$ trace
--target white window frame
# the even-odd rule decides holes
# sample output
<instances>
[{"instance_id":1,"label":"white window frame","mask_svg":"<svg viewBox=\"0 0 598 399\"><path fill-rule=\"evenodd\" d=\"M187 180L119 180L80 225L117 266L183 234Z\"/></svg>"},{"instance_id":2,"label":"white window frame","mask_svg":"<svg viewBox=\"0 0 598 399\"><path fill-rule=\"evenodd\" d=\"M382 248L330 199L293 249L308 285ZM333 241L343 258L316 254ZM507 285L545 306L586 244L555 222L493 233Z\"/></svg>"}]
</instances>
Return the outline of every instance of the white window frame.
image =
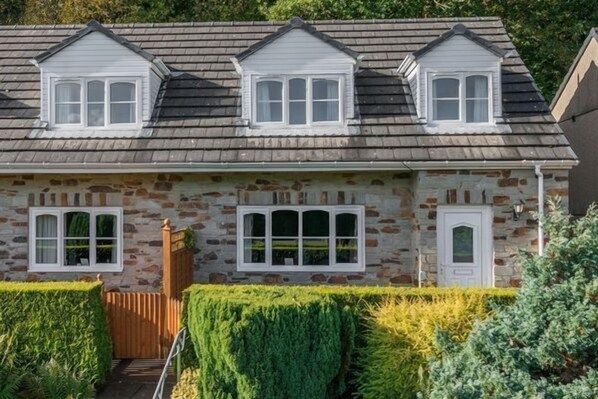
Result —
<instances>
[{"instance_id":1,"label":"white window frame","mask_svg":"<svg viewBox=\"0 0 598 399\"><path fill-rule=\"evenodd\" d=\"M56 130L124 130L141 127L142 121L142 77L137 77L91 76L81 77L50 77L50 110L49 114L51 127ZM80 84L81 90L81 123L77 124L60 124L56 123L56 85L62 83L76 83ZM114 83L131 83L135 85L135 123L122 123L112 124L110 116L110 85ZM88 117L87 113L88 109L87 104L87 84L92 81L104 81L104 126L88 126L87 121ZM97 102L92 103L97 104Z\"/></svg>"},{"instance_id":2,"label":"white window frame","mask_svg":"<svg viewBox=\"0 0 598 399\"><path fill-rule=\"evenodd\" d=\"M486 71L449 72L448 72L428 72L427 85L427 117L429 124L436 125L452 125L475 126L489 126L495 124L493 108L493 79L492 72ZM459 120L433 120L434 114L433 81L441 78L451 78L459 80ZM466 122L467 113L466 105L466 78L470 76L485 76L488 80L488 122Z\"/></svg>"},{"instance_id":3,"label":"white window frame","mask_svg":"<svg viewBox=\"0 0 598 399\"><path fill-rule=\"evenodd\" d=\"M120 272L123 268L123 209L116 207L31 207L29 210L29 271L34 272ZM65 214L69 212L85 212L90 214L90 232L89 236L90 244L90 253L89 266L64 266L64 226ZM41 215L53 215L57 217L57 262L53 264L36 264L36 217ZM117 224L117 263L96 265L96 247L97 243L96 234L96 215L112 215L116 216Z\"/></svg>"},{"instance_id":4,"label":"white window frame","mask_svg":"<svg viewBox=\"0 0 598 399\"><path fill-rule=\"evenodd\" d=\"M343 75L333 74L335 75L299 75L256 75L252 76L251 117L252 127L263 128L306 128L324 126L343 126L345 121L344 108L344 92L345 80ZM312 81L321 79L330 80L334 80L338 82L338 87L339 115L337 121L328 121L314 122L312 116L313 103L312 88ZM257 83L261 81L277 81L283 83L282 104L282 122L257 122ZM289 89L289 80L297 78L306 79L306 124L289 124L289 110L290 106ZM318 100L322 102L327 100Z\"/></svg>"},{"instance_id":5,"label":"white window frame","mask_svg":"<svg viewBox=\"0 0 598 399\"><path fill-rule=\"evenodd\" d=\"M249 272L365 272L365 207L356 205L345 206L341 205L335 206L274 206L237 206L237 270ZM271 219L273 211L290 210L299 212L299 233L298 240L299 244L298 265L289 266L279 265L272 265L271 253L272 243ZM302 227L303 221L302 212L311 210L320 210L329 212L329 248L330 264L318 266L302 266L303 254L302 248L303 244ZM266 231L266 263L243 263L244 249L244 215L256 213L265 215ZM358 231L357 241L358 245L358 263L335 263L336 245L336 239L341 237L336 237L336 214L348 213L357 215Z\"/></svg>"}]
</instances>

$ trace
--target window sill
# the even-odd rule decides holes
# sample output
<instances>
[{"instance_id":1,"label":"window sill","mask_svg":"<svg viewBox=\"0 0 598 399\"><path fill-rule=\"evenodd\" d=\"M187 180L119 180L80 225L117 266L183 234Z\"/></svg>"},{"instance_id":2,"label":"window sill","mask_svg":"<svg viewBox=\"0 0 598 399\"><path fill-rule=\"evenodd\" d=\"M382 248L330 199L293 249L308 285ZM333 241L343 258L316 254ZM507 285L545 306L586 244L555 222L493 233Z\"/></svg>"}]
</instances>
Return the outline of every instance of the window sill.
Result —
<instances>
[{"instance_id":1,"label":"window sill","mask_svg":"<svg viewBox=\"0 0 598 399\"><path fill-rule=\"evenodd\" d=\"M240 136L318 136L351 135L359 133L359 126L350 126L339 124L335 124L333 125L325 125L298 127L282 126L258 126L242 127L237 129L237 134Z\"/></svg>"},{"instance_id":2,"label":"window sill","mask_svg":"<svg viewBox=\"0 0 598 399\"><path fill-rule=\"evenodd\" d=\"M120 265L116 266L97 266L93 267L89 266L73 266L69 267L49 266L30 266L27 271L36 273L38 272L45 273L71 273L75 272L78 273L85 272L89 273L110 272L122 272L124 268Z\"/></svg>"},{"instance_id":3,"label":"window sill","mask_svg":"<svg viewBox=\"0 0 598 399\"><path fill-rule=\"evenodd\" d=\"M453 123L438 123L429 123L424 125L424 128L427 133L434 134L470 134L477 133L481 134L490 133L510 133L511 130L508 124L475 124Z\"/></svg>"},{"instance_id":4,"label":"window sill","mask_svg":"<svg viewBox=\"0 0 598 399\"><path fill-rule=\"evenodd\" d=\"M320 273L333 272L364 272L365 268L364 265L357 264L353 265L320 266L272 266L262 265L264 266L256 265L237 265L237 272L275 272L279 273L290 272L316 272Z\"/></svg>"},{"instance_id":5,"label":"window sill","mask_svg":"<svg viewBox=\"0 0 598 399\"><path fill-rule=\"evenodd\" d=\"M70 138L92 138L96 139L103 138L138 138L149 137L152 133L152 129L139 126L135 127L119 128L103 128L99 129L89 128L64 128L46 129L40 128L32 130L28 138L47 139Z\"/></svg>"}]
</instances>

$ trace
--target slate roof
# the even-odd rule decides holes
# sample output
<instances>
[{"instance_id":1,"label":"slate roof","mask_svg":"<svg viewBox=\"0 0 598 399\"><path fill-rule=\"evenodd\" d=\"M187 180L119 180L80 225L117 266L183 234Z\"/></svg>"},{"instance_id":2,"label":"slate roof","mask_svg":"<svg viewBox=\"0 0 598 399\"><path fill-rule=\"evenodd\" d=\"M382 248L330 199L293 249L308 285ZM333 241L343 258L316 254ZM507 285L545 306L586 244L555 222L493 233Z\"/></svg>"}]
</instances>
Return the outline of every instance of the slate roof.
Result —
<instances>
[{"instance_id":1,"label":"slate roof","mask_svg":"<svg viewBox=\"0 0 598 399\"><path fill-rule=\"evenodd\" d=\"M358 161L368 162L574 160L575 156L509 38L499 18L461 18L449 19L342 21L310 21L315 29L363 56L360 70L356 76L356 106L360 119L359 134L343 134L328 136L239 136L237 129L245 124L240 117L240 80L231 59L277 31L284 23L244 22L105 25L112 31L146 52L161 59L172 70L176 72L162 88L154 114L158 116L150 124L151 136L143 138L32 139L30 133L39 117L39 70L29 61L76 33L83 26L26 26L0 27L0 169L28 164L104 164L115 164L252 163ZM510 128L510 133L428 134L415 117L416 113L407 81L395 71L405 57L424 47L459 23L493 45L510 53L503 62L502 83L504 119Z\"/></svg>"}]
</instances>

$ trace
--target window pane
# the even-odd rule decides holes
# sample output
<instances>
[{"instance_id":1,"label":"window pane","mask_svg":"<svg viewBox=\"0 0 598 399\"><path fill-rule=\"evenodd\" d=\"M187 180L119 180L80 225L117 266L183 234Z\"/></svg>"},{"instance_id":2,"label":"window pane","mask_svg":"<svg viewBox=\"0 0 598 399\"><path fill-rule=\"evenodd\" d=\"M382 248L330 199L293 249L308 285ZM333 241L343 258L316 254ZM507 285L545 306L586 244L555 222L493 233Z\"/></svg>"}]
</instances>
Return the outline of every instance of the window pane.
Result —
<instances>
[{"instance_id":1,"label":"window pane","mask_svg":"<svg viewBox=\"0 0 598 399\"><path fill-rule=\"evenodd\" d=\"M55 120L57 124L76 124L81 123L81 108L80 104L55 104L56 109Z\"/></svg>"},{"instance_id":2,"label":"window pane","mask_svg":"<svg viewBox=\"0 0 598 399\"><path fill-rule=\"evenodd\" d=\"M298 239L272 239L272 265L278 265L287 266L298 265Z\"/></svg>"},{"instance_id":3,"label":"window pane","mask_svg":"<svg viewBox=\"0 0 598 399\"><path fill-rule=\"evenodd\" d=\"M289 79L289 100L306 100L306 84L305 79L299 78Z\"/></svg>"},{"instance_id":4,"label":"window pane","mask_svg":"<svg viewBox=\"0 0 598 399\"><path fill-rule=\"evenodd\" d=\"M266 263L265 240L263 239L244 239L243 246L244 244L243 251L244 256L243 263Z\"/></svg>"},{"instance_id":5,"label":"window pane","mask_svg":"<svg viewBox=\"0 0 598 399\"><path fill-rule=\"evenodd\" d=\"M96 238L116 238L118 233L117 232L117 219L116 215L96 215Z\"/></svg>"},{"instance_id":6,"label":"window pane","mask_svg":"<svg viewBox=\"0 0 598 399\"><path fill-rule=\"evenodd\" d=\"M266 237L265 215L256 213L244 215L243 227L244 231L244 237Z\"/></svg>"},{"instance_id":7,"label":"window pane","mask_svg":"<svg viewBox=\"0 0 598 399\"><path fill-rule=\"evenodd\" d=\"M329 237L329 214L327 211L317 210L311 210L309 211L305 211L302 216L303 222L303 237Z\"/></svg>"},{"instance_id":8,"label":"window pane","mask_svg":"<svg viewBox=\"0 0 598 399\"><path fill-rule=\"evenodd\" d=\"M98 239L96 245L96 264L117 264L117 240L113 239L109 240L103 239Z\"/></svg>"},{"instance_id":9,"label":"window pane","mask_svg":"<svg viewBox=\"0 0 598 399\"><path fill-rule=\"evenodd\" d=\"M271 102L269 103L258 103L257 110L257 122L282 122L282 102Z\"/></svg>"},{"instance_id":10,"label":"window pane","mask_svg":"<svg viewBox=\"0 0 598 399\"><path fill-rule=\"evenodd\" d=\"M466 79L466 94L467 98L488 98L488 77L486 76L474 75L476 76L468 76Z\"/></svg>"},{"instance_id":11,"label":"window pane","mask_svg":"<svg viewBox=\"0 0 598 399\"><path fill-rule=\"evenodd\" d=\"M313 266L318 265L329 265L329 239L303 239L303 265Z\"/></svg>"},{"instance_id":12,"label":"window pane","mask_svg":"<svg viewBox=\"0 0 598 399\"><path fill-rule=\"evenodd\" d=\"M488 122L488 100L467 100L466 103L466 121L468 122L481 123Z\"/></svg>"},{"instance_id":13,"label":"window pane","mask_svg":"<svg viewBox=\"0 0 598 399\"><path fill-rule=\"evenodd\" d=\"M40 264L57 264L57 239L36 239L36 248L35 263Z\"/></svg>"},{"instance_id":14,"label":"window pane","mask_svg":"<svg viewBox=\"0 0 598 399\"><path fill-rule=\"evenodd\" d=\"M358 239L336 239L336 263L358 263Z\"/></svg>"},{"instance_id":15,"label":"window pane","mask_svg":"<svg viewBox=\"0 0 598 399\"><path fill-rule=\"evenodd\" d=\"M459 80L452 78L441 78L433 80L433 99L442 98L459 98Z\"/></svg>"},{"instance_id":16,"label":"window pane","mask_svg":"<svg viewBox=\"0 0 598 399\"><path fill-rule=\"evenodd\" d=\"M289 124L294 125L301 125L306 124L306 101L293 101L295 102L290 102L289 107Z\"/></svg>"},{"instance_id":17,"label":"window pane","mask_svg":"<svg viewBox=\"0 0 598 399\"><path fill-rule=\"evenodd\" d=\"M89 239L64 239L65 247L64 253L65 251L64 264L66 266L89 266L89 253L90 243Z\"/></svg>"},{"instance_id":18,"label":"window pane","mask_svg":"<svg viewBox=\"0 0 598 399\"><path fill-rule=\"evenodd\" d=\"M57 238L57 225L58 223L57 216L53 215L40 215L36 217L36 237L51 238Z\"/></svg>"},{"instance_id":19,"label":"window pane","mask_svg":"<svg viewBox=\"0 0 598 399\"><path fill-rule=\"evenodd\" d=\"M338 101L323 101L321 102L313 102L313 122L332 121L339 121L339 105Z\"/></svg>"},{"instance_id":20,"label":"window pane","mask_svg":"<svg viewBox=\"0 0 598 399\"><path fill-rule=\"evenodd\" d=\"M434 120L459 120L459 100L434 100L434 104L433 117Z\"/></svg>"},{"instance_id":21,"label":"window pane","mask_svg":"<svg viewBox=\"0 0 598 399\"><path fill-rule=\"evenodd\" d=\"M291 210L280 210L272 212L272 237L298 237L298 212Z\"/></svg>"},{"instance_id":22,"label":"window pane","mask_svg":"<svg viewBox=\"0 0 598 399\"><path fill-rule=\"evenodd\" d=\"M104 104L88 104L87 125L90 126L104 126Z\"/></svg>"},{"instance_id":23,"label":"window pane","mask_svg":"<svg viewBox=\"0 0 598 399\"><path fill-rule=\"evenodd\" d=\"M104 102L104 88L105 86L103 81L89 81L87 87L87 98L88 102Z\"/></svg>"},{"instance_id":24,"label":"window pane","mask_svg":"<svg viewBox=\"0 0 598 399\"><path fill-rule=\"evenodd\" d=\"M357 215L349 213L345 213L341 214L336 214L336 237L358 237L358 230Z\"/></svg>"},{"instance_id":25,"label":"window pane","mask_svg":"<svg viewBox=\"0 0 598 399\"><path fill-rule=\"evenodd\" d=\"M258 102L267 101L282 101L282 89L283 85L282 82L276 81L261 81L257 83L257 98Z\"/></svg>"},{"instance_id":26,"label":"window pane","mask_svg":"<svg viewBox=\"0 0 598 399\"><path fill-rule=\"evenodd\" d=\"M111 104L111 114L110 118L112 124L127 123L136 123L135 107L136 109L135 103L118 103L116 104Z\"/></svg>"},{"instance_id":27,"label":"window pane","mask_svg":"<svg viewBox=\"0 0 598 399\"><path fill-rule=\"evenodd\" d=\"M313 92L312 96L314 100L334 99L338 100L339 96L339 84L337 80L315 79L313 81L312 88Z\"/></svg>"},{"instance_id":28,"label":"window pane","mask_svg":"<svg viewBox=\"0 0 598 399\"><path fill-rule=\"evenodd\" d=\"M55 86L56 103L73 102L80 102L81 98L81 88L80 84L76 83L60 83Z\"/></svg>"},{"instance_id":29,"label":"window pane","mask_svg":"<svg viewBox=\"0 0 598 399\"><path fill-rule=\"evenodd\" d=\"M110 102L131 101L135 101L135 84L126 82L120 82L118 83L112 83L110 86Z\"/></svg>"},{"instance_id":30,"label":"window pane","mask_svg":"<svg viewBox=\"0 0 598 399\"><path fill-rule=\"evenodd\" d=\"M453 229L453 263L473 263L474 257L473 228L466 226L460 226Z\"/></svg>"},{"instance_id":31,"label":"window pane","mask_svg":"<svg viewBox=\"0 0 598 399\"><path fill-rule=\"evenodd\" d=\"M84 237L89 237L90 231L90 217L89 213L83 212L67 212L65 215L65 225L64 236L69 238Z\"/></svg>"}]
</instances>

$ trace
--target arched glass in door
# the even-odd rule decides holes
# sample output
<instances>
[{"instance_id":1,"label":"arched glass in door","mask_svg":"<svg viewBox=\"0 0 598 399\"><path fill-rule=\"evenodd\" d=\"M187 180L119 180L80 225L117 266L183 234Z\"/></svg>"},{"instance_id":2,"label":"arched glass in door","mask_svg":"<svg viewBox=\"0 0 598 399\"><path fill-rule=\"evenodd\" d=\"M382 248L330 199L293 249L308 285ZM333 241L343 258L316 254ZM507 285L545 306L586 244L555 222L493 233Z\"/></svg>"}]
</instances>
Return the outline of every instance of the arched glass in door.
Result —
<instances>
[{"instance_id":1,"label":"arched glass in door","mask_svg":"<svg viewBox=\"0 0 598 399\"><path fill-rule=\"evenodd\" d=\"M472 227L461 225L463 226L454 227L452 233L453 263L474 263L474 230Z\"/></svg>"}]
</instances>

